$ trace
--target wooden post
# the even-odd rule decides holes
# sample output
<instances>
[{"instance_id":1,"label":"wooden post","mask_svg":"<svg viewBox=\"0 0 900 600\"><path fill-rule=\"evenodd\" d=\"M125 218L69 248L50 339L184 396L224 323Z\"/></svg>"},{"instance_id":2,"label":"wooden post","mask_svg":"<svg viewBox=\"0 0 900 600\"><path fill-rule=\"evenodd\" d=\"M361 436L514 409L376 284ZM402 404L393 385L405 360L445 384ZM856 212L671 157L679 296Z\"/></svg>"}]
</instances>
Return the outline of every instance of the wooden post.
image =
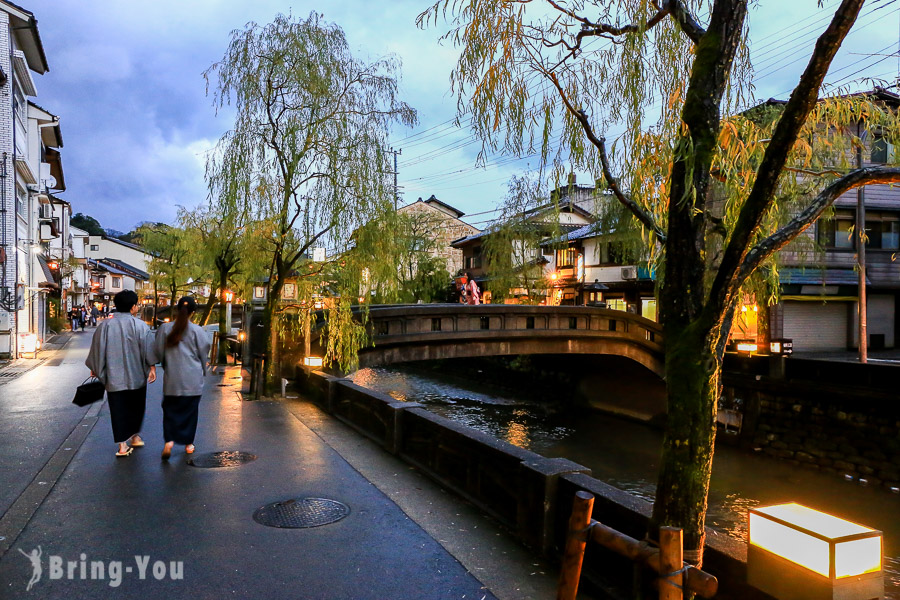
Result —
<instances>
[{"instance_id":1,"label":"wooden post","mask_svg":"<svg viewBox=\"0 0 900 600\"><path fill-rule=\"evenodd\" d=\"M575 600L577 593L586 543L588 536L586 531L591 522L591 518L594 496L584 491L578 491L575 496L567 534L565 550L562 561L558 586L557 600Z\"/></svg>"},{"instance_id":2,"label":"wooden post","mask_svg":"<svg viewBox=\"0 0 900 600\"><path fill-rule=\"evenodd\" d=\"M680 571L674 575L667 575L681 570L683 566L683 533L681 529L672 527L661 527L659 534L660 565L659 600L683 600L683 575Z\"/></svg>"}]
</instances>

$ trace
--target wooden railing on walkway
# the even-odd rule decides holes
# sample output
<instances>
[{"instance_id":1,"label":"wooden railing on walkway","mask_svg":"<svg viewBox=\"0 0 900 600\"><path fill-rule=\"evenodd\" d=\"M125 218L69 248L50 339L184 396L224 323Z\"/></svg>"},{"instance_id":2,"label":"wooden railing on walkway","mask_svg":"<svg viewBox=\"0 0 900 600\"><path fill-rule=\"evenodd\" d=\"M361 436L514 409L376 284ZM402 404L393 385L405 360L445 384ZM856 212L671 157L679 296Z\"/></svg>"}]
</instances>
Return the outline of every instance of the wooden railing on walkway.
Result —
<instances>
[{"instance_id":1,"label":"wooden railing on walkway","mask_svg":"<svg viewBox=\"0 0 900 600\"><path fill-rule=\"evenodd\" d=\"M704 598L714 597L719 584L715 577L683 561L682 529L661 526L659 548L652 547L645 542L641 542L608 527L591 518L594 496L587 492L579 491L574 498L557 592L557 600L576 600L583 559L587 541L591 540L635 562L644 563L660 575L658 582L660 600L680 600L686 595L696 594Z\"/></svg>"}]
</instances>

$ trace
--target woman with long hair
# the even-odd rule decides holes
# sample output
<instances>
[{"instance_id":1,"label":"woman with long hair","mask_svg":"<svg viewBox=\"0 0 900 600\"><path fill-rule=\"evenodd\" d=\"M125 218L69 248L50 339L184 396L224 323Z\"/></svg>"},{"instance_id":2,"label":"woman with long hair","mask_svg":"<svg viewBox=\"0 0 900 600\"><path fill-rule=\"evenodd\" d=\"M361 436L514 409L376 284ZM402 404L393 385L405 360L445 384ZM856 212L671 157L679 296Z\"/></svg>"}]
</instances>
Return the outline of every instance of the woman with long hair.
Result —
<instances>
[{"instance_id":1,"label":"woman with long hair","mask_svg":"<svg viewBox=\"0 0 900 600\"><path fill-rule=\"evenodd\" d=\"M159 327L156 334L154 350L157 361L162 363L164 372L163 381L163 425L165 445L162 454L162 459L167 460L175 443L185 446L186 454L193 454L199 407L211 344L206 332L200 327L190 322L191 315L196 311L197 305L193 297L182 297L174 307L174 320Z\"/></svg>"}]
</instances>

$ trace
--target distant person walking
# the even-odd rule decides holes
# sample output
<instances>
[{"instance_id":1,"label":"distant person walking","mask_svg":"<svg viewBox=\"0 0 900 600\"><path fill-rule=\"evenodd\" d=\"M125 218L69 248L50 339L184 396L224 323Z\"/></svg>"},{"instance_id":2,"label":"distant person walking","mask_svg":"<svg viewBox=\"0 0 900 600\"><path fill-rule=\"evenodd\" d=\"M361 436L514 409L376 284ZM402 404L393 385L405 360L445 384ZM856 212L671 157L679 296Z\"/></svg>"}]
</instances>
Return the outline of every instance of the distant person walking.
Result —
<instances>
[{"instance_id":1,"label":"distant person walking","mask_svg":"<svg viewBox=\"0 0 900 600\"><path fill-rule=\"evenodd\" d=\"M133 316L138 306L138 296L132 291L126 290L115 294L113 301L117 309L113 318L103 321L94 333L90 351L85 363L106 388L114 440L119 446L115 456L129 456L135 447L143 447L144 443L140 436L146 405L146 385L156 380L156 370L151 355L151 332L145 323Z\"/></svg>"},{"instance_id":2,"label":"distant person walking","mask_svg":"<svg viewBox=\"0 0 900 600\"><path fill-rule=\"evenodd\" d=\"M98 320L100 313L96 306L97 305L93 305L90 310L92 324L93 326L97 326Z\"/></svg>"},{"instance_id":3,"label":"distant person walking","mask_svg":"<svg viewBox=\"0 0 900 600\"><path fill-rule=\"evenodd\" d=\"M174 307L175 321L164 323L157 330L154 348L154 360L163 364L163 430L165 443L161 459L169 460L174 444L185 445L186 454L193 453L200 401L208 363L211 343L205 330L189 321L198 306L193 297L182 297Z\"/></svg>"},{"instance_id":4,"label":"distant person walking","mask_svg":"<svg viewBox=\"0 0 900 600\"><path fill-rule=\"evenodd\" d=\"M73 307L69 312L69 316L71 323L72 332L74 333L79 327L79 319L80 313L77 308L78 307Z\"/></svg>"},{"instance_id":5,"label":"distant person walking","mask_svg":"<svg viewBox=\"0 0 900 600\"><path fill-rule=\"evenodd\" d=\"M477 284L473 278L469 277L468 282L466 285L467 296L467 300L469 305L480 305L480 290Z\"/></svg>"}]
</instances>

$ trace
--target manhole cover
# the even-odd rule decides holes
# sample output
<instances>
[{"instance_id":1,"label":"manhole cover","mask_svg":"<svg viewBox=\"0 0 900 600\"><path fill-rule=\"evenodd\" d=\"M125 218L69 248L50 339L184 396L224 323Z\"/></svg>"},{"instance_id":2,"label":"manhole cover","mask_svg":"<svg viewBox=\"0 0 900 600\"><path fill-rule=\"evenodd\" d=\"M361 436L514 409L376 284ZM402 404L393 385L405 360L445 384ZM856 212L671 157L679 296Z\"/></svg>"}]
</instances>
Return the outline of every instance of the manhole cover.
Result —
<instances>
[{"instance_id":1,"label":"manhole cover","mask_svg":"<svg viewBox=\"0 0 900 600\"><path fill-rule=\"evenodd\" d=\"M336 522L344 518L350 513L350 509L347 505L334 500L318 498L302 498L278 502L261 507L254 512L253 519L262 525L279 528L308 528L320 526Z\"/></svg>"},{"instance_id":2,"label":"manhole cover","mask_svg":"<svg viewBox=\"0 0 900 600\"><path fill-rule=\"evenodd\" d=\"M240 451L221 451L211 453L201 454L191 458L187 461L189 465L201 468L212 468L238 466L256 460L257 455Z\"/></svg>"}]
</instances>

